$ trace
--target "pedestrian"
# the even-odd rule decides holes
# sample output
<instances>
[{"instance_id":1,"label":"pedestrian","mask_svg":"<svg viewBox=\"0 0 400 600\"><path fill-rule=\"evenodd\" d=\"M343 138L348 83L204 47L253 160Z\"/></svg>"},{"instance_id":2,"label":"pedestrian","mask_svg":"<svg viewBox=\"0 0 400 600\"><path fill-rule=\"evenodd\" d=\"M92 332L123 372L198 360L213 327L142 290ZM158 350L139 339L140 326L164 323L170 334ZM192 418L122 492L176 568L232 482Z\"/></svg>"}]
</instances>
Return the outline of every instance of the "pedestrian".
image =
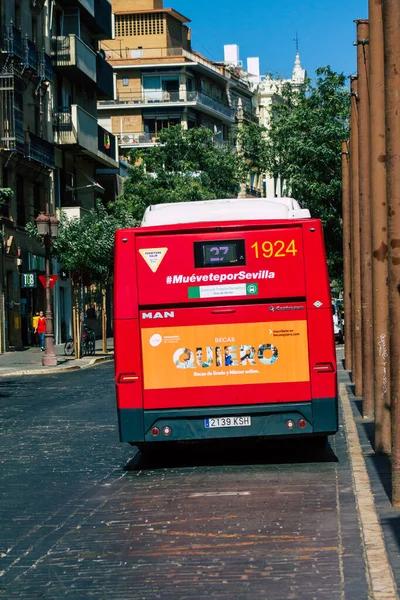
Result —
<instances>
[{"instance_id":1,"label":"pedestrian","mask_svg":"<svg viewBox=\"0 0 400 600\"><path fill-rule=\"evenodd\" d=\"M44 315L43 311L40 311L38 321L37 328L36 330L39 336L40 342L41 351L45 351L45 343L46 323L46 319Z\"/></svg>"},{"instance_id":2,"label":"pedestrian","mask_svg":"<svg viewBox=\"0 0 400 600\"><path fill-rule=\"evenodd\" d=\"M37 331L38 322L39 318L39 311L36 311L34 316L33 314L32 319L32 341L34 346L38 348L39 343L39 339Z\"/></svg>"}]
</instances>

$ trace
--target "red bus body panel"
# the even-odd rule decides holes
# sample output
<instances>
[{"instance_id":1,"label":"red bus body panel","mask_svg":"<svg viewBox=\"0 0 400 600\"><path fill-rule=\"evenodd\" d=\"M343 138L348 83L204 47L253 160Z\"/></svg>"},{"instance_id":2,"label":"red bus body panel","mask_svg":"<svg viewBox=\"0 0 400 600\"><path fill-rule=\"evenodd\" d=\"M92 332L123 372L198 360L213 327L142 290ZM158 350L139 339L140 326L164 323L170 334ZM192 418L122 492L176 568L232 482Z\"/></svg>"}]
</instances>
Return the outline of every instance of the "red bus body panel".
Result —
<instances>
[{"instance_id":1,"label":"red bus body panel","mask_svg":"<svg viewBox=\"0 0 400 600\"><path fill-rule=\"evenodd\" d=\"M293 403L311 406L315 399L337 399L336 364L329 283L321 222L315 219L294 220L188 224L116 231L115 244L114 324L115 334L115 371L118 411L139 410L152 413L195 409L218 410L221 415L226 408L274 405L275 410ZM195 243L213 242L226 243L239 240L245 250L244 264L207 267L197 265L194 255Z\"/></svg>"}]
</instances>

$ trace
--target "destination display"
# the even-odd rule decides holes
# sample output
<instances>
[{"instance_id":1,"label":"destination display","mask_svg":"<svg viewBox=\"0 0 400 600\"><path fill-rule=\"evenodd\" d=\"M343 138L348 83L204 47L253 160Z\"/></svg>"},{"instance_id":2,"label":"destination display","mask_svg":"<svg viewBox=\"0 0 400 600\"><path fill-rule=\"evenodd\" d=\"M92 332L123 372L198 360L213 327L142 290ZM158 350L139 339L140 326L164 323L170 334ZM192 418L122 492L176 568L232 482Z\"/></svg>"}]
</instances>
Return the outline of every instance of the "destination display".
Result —
<instances>
[{"instance_id":1,"label":"destination display","mask_svg":"<svg viewBox=\"0 0 400 600\"><path fill-rule=\"evenodd\" d=\"M244 240L217 240L219 241L194 242L195 264L196 269L197 268L224 267L245 265L245 247Z\"/></svg>"}]
</instances>

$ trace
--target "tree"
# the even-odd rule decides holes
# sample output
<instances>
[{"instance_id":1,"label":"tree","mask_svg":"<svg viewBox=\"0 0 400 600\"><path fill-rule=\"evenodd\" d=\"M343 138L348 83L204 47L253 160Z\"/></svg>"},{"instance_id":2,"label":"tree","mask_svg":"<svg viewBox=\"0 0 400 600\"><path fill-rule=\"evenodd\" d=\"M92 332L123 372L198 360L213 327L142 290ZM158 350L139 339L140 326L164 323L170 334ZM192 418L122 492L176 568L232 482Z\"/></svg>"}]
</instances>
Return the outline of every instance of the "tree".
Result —
<instances>
[{"instance_id":1,"label":"tree","mask_svg":"<svg viewBox=\"0 0 400 600\"><path fill-rule=\"evenodd\" d=\"M117 229L125 227L134 227L139 224L120 207L118 213L106 209L99 200L95 209L90 211L80 219L67 220L62 217L60 225L59 234L54 243L54 253L65 269L80 275L80 284L83 285L83 274L87 274L92 283L97 283L101 285L103 298L102 305L102 326L103 352L107 351L106 340L107 330L106 313L106 294L113 272L114 248L114 234Z\"/></svg>"},{"instance_id":2,"label":"tree","mask_svg":"<svg viewBox=\"0 0 400 600\"><path fill-rule=\"evenodd\" d=\"M68 220L62 215L58 235L54 242L51 249L52 256L58 259L64 268L76 276L82 289L84 279L88 278L90 282L100 284L102 291L102 325L103 351L106 352L106 304L106 293L113 274L114 244L114 235L116 230L125 227L136 227L139 223L132 218L121 206L117 213L114 209L108 210L99 200L97 205L80 219ZM33 223L29 223L26 228L29 234L42 242ZM76 298L76 304L80 303L78 292Z\"/></svg>"},{"instance_id":3,"label":"tree","mask_svg":"<svg viewBox=\"0 0 400 600\"><path fill-rule=\"evenodd\" d=\"M141 219L146 208L151 205L161 203L204 200L218 198L237 197L240 185L246 178L246 170L232 143L218 143L210 130L202 127L185 130L179 125L160 132L157 145L145 150L135 150L130 152L131 167L124 185L124 191L117 204L126 208L135 219Z\"/></svg>"},{"instance_id":4,"label":"tree","mask_svg":"<svg viewBox=\"0 0 400 600\"><path fill-rule=\"evenodd\" d=\"M269 172L275 175L279 174L286 182L287 192L299 201L302 206L309 208L312 216L320 218L324 226L329 268L331 278L342 279L342 231L341 208L341 141L348 138L349 93L345 85L346 77L333 71L328 67L322 67L316 70L316 82L313 86L309 79L299 91L294 90L290 84L283 86L281 102L273 105L271 116L271 128L269 132Z\"/></svg>"},{"instance_id":5,"label":"tree","mask_svg":"<svg viewBox=\"0 0 400 600\"><path fill-rule=\"evenodd\" d=\"M266 172L269 166L269 147L267 137L268 133L266 127L253 123L241 125L238 129L239 152L246 165L246 168L249 173L254 173L258 175L261 175Z\"/></svg>"}]
</instances>

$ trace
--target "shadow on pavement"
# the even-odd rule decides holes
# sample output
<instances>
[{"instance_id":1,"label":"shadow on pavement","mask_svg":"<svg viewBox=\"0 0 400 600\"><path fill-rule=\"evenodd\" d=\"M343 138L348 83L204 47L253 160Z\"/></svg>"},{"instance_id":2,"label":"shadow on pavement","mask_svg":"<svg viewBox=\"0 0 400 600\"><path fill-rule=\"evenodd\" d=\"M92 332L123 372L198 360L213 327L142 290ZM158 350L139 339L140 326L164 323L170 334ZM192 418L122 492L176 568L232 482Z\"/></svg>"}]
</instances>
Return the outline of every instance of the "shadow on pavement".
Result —
<instances>
[{"instance_id":1,"label":"shadow on pavement","mask_svg":"<svg viewBox=\"0 0 400 600\"><path fill-rule=\"evenodd\" d=\"M399 552L400 550L400 517L389 517L382 519L382 525L391 529L393 539L394 539L397 546L397 552Z\"/></svg>"},{"instance_id":2,"label":"shadow on pavement","mask_svg":"<svg viewBox=\"0 0 400 600\"><path fill-rule=\"evenodd\" d=\"M133 471L162 468L174 468L230 466L254 466L311 463L336 463L338 459L329 444L323 449L317 447L312 440L270 441L237 441L181 443L165 445L157 444L144 452L139 451L125 466L125 471Z\"/></svg>"}]
</instances>

